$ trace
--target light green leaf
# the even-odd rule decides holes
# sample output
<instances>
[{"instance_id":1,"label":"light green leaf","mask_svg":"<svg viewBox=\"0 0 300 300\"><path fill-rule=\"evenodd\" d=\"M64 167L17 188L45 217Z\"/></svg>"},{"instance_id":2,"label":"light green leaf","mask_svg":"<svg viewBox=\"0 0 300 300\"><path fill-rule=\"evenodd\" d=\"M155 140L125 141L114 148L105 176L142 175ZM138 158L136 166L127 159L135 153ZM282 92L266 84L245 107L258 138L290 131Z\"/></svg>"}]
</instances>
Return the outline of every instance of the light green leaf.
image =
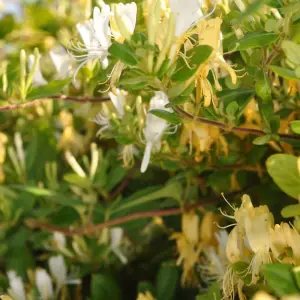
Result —
<instances>
[{"instance_id":1,"label":"light green leaf","mask_svg":"<svg viewBox=\"0 0 300 300\"><path fill-rule=\"evenodd\" d=\"M289 69L273 65L271 65L267 67L275 73L284 78L290 80L297 80L298 78L295 72Z\"/></svg>"},{"instance_id":2,"label":"light green leaf","mask_svg":"<svg viewBox=\"0 0 300 300\"><path fill-rule=\"evenodd\" d=\"M111 55L120 60L126 64L130 66L134 66L138 64L139 61L137 56L135 54L127 44L114 43L109 47L108 51Z\"/></svg>"},{"instance_id":3,"label":"light green leaf","mask_svg":"<svg viewBox=\"0 0 300 300\"><path fill-rule=\"evenodd\" d=\"M282 40L281 46L288 60L297 66L300 65L300 45L299 45L292 41L288 40L284 40L283 42Z\"/></svg>"},{"instance_id":4,"label":"light green leaf","mask_svg":"<svg viewBox=\"0 0 300 300\"><path fill-rule=\"evenodd\" d=\"M254 139L253 142L254 145L263 145L269 142L270 141L272 141L273 137L273 135L271 134L265 134L267 135L260 136Z\"/></svg>"},{"instance_id":5,"label":"light green leaf","mask_svg":"<svg viewBox=\"0 0 300 300\"><path fill-rule=\"evenodd\" d=\"M268 158L267 163L266 161L267 170L269 174L277 185L287 194L295 199L299 200L300 194L300 174L297 165L297 157L292 155L284 154L275 154Z\"/></svg>"},{"instance_id":6,"label":"light green leaf","mask_svg":"<svg viewBox=\"0 0 300 300\"><path fill-rule=\"evenodd\" d=\"M295 120L297 121L292 121L290 124L291 128L294 133L300 134L300 120Z\"/></svg>"},{"instance_id":7,"label":"light green leaf","mask_svg":"<svg viewBox=\"0 0 300 300\"><path fill-rule=\"evenodd\" d=\"M31 89L27 95L26 99L28 100L32 100L36 99L45 98L58 95L62 90L65 86L71 82L71 78L66 78L68 79L60 80L54 80L49 83L49 84Z\"/></svg>"},{"instance_id":8,"label":"light green leaf","mask_svg":"<svg viewBox=\"0 0 300 300\"><path fill-rule=\"evenodd\" d=\"M267 76L266 72L263 70L259 70L261 71L257 72L256 77L255 90L257 95L262 99L264 103L272 101L271 91L271 87L269 79Z\"/></svg>"},{"instance_id":9,"label":"light green leaf","mask_svg":"<svg viewBox=\"0 0 300 300\"><path fill-rule=\"evenodd\" d=\"M277 296L281 297L286 295L299 294L299 290L294 280L292 272L293 266L289 264L276 263L274 264L267 264L263 266L262 271L265 278L268 286L274 291Z\"/></svg>"},{"instance_id":10,"label":"light green leaf","mask_svg":"<svg viewBox=\"0 0 300 300\"><path fill-rule=\"evenodd\" d=\"M177 114L169 112L165 110L156 109L152 109L154 110L148 111L152 114L167 121L172 124L177 125L183 122L183 121Z\"/></svg>"},{"instance_id":11,"label":"light green leaf","mask_svg":"<svg viewBox=\"0 0 300 300\"><path fill-rule=\"evenodd\" d=\"M69 183L70 183L83 188L90 188L92 183L91 182L88 178L84 178L74 173L68 173L64 175L63 179Z\"/></svg>"},{"instance_id":12,"label":"light green leaf","mask_svg":"<svg viewBox=\"0 0 300 300\"><path fill-rule=\"evenodd\" d=\"M262 47L267 46L274 42L278 39L278 35L274 33L266 32L253 32L249 33L246 33L244 37L239 40L238 41L238 46L237 50L245 50L249 49Z\"/></svg>"}]
</instances>

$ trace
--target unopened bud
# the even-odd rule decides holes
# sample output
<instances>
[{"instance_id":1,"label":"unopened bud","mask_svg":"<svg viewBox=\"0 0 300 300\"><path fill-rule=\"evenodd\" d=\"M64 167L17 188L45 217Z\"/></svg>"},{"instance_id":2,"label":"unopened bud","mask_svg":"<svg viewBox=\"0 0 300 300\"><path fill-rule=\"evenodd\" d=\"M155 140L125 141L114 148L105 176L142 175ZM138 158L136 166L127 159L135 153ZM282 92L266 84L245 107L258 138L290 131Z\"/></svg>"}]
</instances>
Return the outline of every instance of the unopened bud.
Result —
<instances>
[{"instance_id":1,"label":"unopened bud","mask_svg":"<svg viewBox=\"0 0 300 300\"><path fill-rule=\"evenodd\" d=\"M192 211L193 212L184 213L182 216L182 231L185 236L189 242L193 244L197 244L199 239L199 217L196 213Z\"/></svg>"}]
</instances>

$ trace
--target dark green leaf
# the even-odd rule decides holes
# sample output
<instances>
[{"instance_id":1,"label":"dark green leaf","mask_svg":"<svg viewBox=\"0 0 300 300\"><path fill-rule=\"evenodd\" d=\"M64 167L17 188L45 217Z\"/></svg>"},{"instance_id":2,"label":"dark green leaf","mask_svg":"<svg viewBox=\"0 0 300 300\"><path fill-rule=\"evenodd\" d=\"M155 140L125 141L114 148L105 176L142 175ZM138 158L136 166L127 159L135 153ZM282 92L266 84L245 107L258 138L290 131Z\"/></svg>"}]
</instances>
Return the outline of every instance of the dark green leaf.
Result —
<instances>
[{"instance_id":1,"label":"dark green leaf","mask_svg":"<svg viewBox=\"0 0 300 300\"><path fill-rule=\"evenodd\" d=\"M92 276L91 285L91 300L110 299L117 300L121 299L121 292L119 287L115 280L110 276L108 275L100 274L96 274Z\"/></svg>"},{"instance_id":2,"label":"dark green leaf","mask_svg":"<svg viewBox=\"0 0 300 300\"><path fill-rule=\"evenodd\" d=\"M160 268L157 275L156 282L157 299L160 300L170 300L174 299L175 289L176 291L177 284L179 277L179 272L178 268L174 265L170 264L163 264Z\"/></svg>"}]
</instances>

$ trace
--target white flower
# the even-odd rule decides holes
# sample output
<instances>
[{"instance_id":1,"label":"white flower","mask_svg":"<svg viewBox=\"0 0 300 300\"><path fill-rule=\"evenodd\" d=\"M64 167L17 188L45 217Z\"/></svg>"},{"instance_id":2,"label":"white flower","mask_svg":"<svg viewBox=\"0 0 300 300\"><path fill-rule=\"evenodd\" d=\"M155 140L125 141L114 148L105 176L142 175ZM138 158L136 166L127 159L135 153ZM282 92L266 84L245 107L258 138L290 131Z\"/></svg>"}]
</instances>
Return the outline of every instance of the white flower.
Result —
<instances>
[{"instance_id":1,"label":"white flower","mask_svg":"<svg viewBox=\"0 0 300 300\"><path fill-rule=\"evenodd\" d=\"M66 239L65 235L59 232L54 232L53 235L53 240L54 240L57 247L57 248L61 249L59 248L65 248L66 246Z\"/></svg>"},{"instance_id":2,"label":"white flower","mask_svg":"<svg viewBox=\"0 0 300 300\"><path fill-rule=\"evenodd\" d=\"M57 289L58 291L61 287L62 286L66 284L67 280L67 269L64 260L63 256L60 255L56 256L51 256L48 262L49 264L49 268L52 276L55 280L57 285Z\"/></svg>"},{"instance_id":3,"label":"white flower","mask_svg":"<svg viewBox=\"0 0 300 300\"><path fill-rule=\"evenodd\" d=\"M112 93L114 92L109 92L109 96L111 100L111 102L115 108L117 112L117 117L122 118L124 114L125 98L126 92L122 90L116 89L116 94ZM98 113L94 119L94 122L99 125L103 127L99 129L99 130L96 135L98 136L99 135L106 130L110 128L110 120L109 122L110 117L110 113L106 106L104 105L103 104L104 114L100 113Z\"/></svg>"},{"instance_id":4,"label":"white flower","mask_svg":"<svg viewBox=\"0 0 300 300\"><path fill-rule=\"evenodd\" d=\"M124 112L125 98L126 92L122 90L118 89L116 89L116 94L115 94L112 92L110 92L108 93L111 100L114 106L117 111L118 115L123 118Z\"/></svg>"},{"instance_id":5,"label":"white flower","mask_svg":"<svg viewBox=\"0 0 300 300\"><path fill-rule=\"evenodd\" d=\"M170 4L171 12L176 16L175 35L176 37L180 37L186 32L194 25L196 24L199 19L203 16L203 14L201 10L199 0L190 0L186 1L178 0L170 0Z\"/></svg>"},{"instance_id":6,"label":"white flower","mask_svg":"<svg viewBox=\"0 0 300 300\"><path fill-rule=\"evenodd\" d=\"M77 29L83 41L83 45L79 43L77 46L73 45L73 49L82 52L87 52L86 54L76 55L73 56L81 62L75 73L74 78L75 78L80 68L84 65L90 61L94 59L100 59L102 64L103 68L106 68L108 64L107 58L108 54L107 50L111 44L111 31L109 25L110 16L111 14L109 5L104 5L100 11L99 7L95 7L93 13L93 18L83 23L76 24Z\"/></svg>"},{"instance_id":7,"label":"white flower","mask_svg":"<svg viewBox=\"0 0 300 300\"><path fill-rule=\"evenodd\" d=\"M113 8L113 16L111 19L111 26L112 34L117 41L122 42L123 37L124 37L129 40L134 31L136 24L137 10L137 6L135 2L132 2L127 4L119 3L114 5Z\"/></svg>"},{"instance_id":8,"label":"white flower","mask_svg":"<svg viewBox=\"0 0 300 300\"><path fill-rule=\"evenodd\" d=\"M122 252L120 248L121 242L123 235L123 229L119 227L115 227L110 229L110 248L114 253L120 260L123 264L126 264L128 261L126 257Z\"/></svg>"},{"instance_id":9,"label":"white flower","mask_svg":"<svg viewBox=\"0 0 300 300\"><path fill-rule=\"evenodd\" d=\"M53 287L52 283L51 278L45 269L37 269L35 273L35 279L36 285L42 300L48 300L53 298L54 294Z\"/></svg>"},{"instance_id":10,"label":"white flower","mask_svg":"<svg viewBox=\"0 0 300 300\"><path fill-rule=\"evenodd\" d=\"M72 68L72 63L69 55L65 49L61 46L60 46L53 49L49 52L51 59L55 67L59 79L64 79L68 77Z\"/></svg>"},{"instance_id":11,"label":"white flower","mask_svg":"<svg viewBox=\"0 0 300 300\"><path fill-rule=\"evenodd\" d=\"M47 82L43 76L40 69L40 65L38 61L35 72L32 79L32 85L36 87L46 85L47 83ZM30 71L31 71L34 65L35 57L32 53L28 58L28 67Z\"/></svg>"},{"instance_id":12,"label":"white flower","mask_svg":"<svg viewBox=\"0 0 300 300\"><path fill-rule=\"evenodd\" d=\"M143 131L146 141L146 146L142 163L141 168L141 172L144 173L149 165L152 150L159 151L161 146L161 138L165 130L167 129L168 125L167 121L156 116L148 112L146 119L146 125ZM171 112L172 110L168 108L165 108L165 105L169 103L167 95L163 91L155 92L155 96L150 100L149 111L156 109L165 110Z\"/></svg>"},{"instance_id":13,"label":"white flower","mask_svg":"<svg viewBox=\"0 0 300 300\"><path fill-rule=\"evenodd\" d=\"M18 300L26 300L26 297L24 285L23 281L21 277L17 275L15 271L8 271L7 275L8 275L10 290L9 288L9 292L13 298L13 299Z\"/></svg>"}]
</instances>

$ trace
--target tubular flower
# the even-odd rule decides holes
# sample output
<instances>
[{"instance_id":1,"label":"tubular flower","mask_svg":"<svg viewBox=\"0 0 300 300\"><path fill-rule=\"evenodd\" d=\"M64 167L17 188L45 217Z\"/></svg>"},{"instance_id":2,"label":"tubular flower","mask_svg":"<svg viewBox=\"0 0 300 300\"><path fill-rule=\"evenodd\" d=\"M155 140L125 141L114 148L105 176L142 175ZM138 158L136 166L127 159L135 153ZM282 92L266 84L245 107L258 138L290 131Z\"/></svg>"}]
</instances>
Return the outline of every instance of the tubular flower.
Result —
<instances>
[{"instance_id":1,"label":"tubular flower","mask_svg":"<svg viewBox=\"0 0 300 300\"><path fill-rule=\"evenodd\" d=\"M47 83L46 79L43 76L40 68L40 64L38 60L34 74L32 78L32 85L36 87L46 85ZM34 55L32 53L28 58L28 67L30 71L33 69L35 60L36 59Z\"/></svg>"},{"instance_id":2,"label":"tubular flower","mask_svg":"<svg viewBox=\"0 0 300 300\"><path fill-rule=\"evenodd\" d=\"M60 46L53 49L49 52L51 59L55 67L57 74L57 78L59 79L63 79L68 78L72 69L72 61L66 50L61 46Z\"/></svg>"},{"instance_id":3,"label":"tubular flower","mask_svg":"<svg viewBox=\"0 0 300 300\"><path fill-rule=\"evenodd\" d=\"M177 265L182 265L183 269L183 273L181 281L183 285L187 284L192 285L198 284L195 273L195 267L198 263L200 259L200 253L206 249L209 253L209 247L216 245L215 230L215 215L210 212L206 212L200 224L199 216L195 212L191 211L183 214L182 217L182 232L180 233L178 232L171 235L171 239L176 240L177 248L179 255L177 261Z\"/></svg>"},{"instance_id":4,"label":"tubular flower","mask_svg":"<svg viewBox=\"0 0 300 300\"><path fill-rule=\"evenodd\" d=\"M152 292L147 291L144 293L139 293L137 297L137 300L155 300L155 299L151 293Z\"/></svg>"},{"instance_id":5,"label":"tubular flower","mask_svg":"<svg viewBox=\"0 0 300 300\"><path fill-rule=\"evenodd\" d=\"M224 59L223 54L222 38L221 27L222 21L219 17L209 20L201 20L198 24L197 28L198 34L199 45L208 45L212 47L213 51L210 57L204 64L200 66L198 71L196 75L197 97L198 102L202 97L204 100L204 106L209 106L213 100L213 90L211 84L207 78L209 71L213 74L215 85L216 90L221 90L222 88L218 81L218 73L216 70L220 69L224 71L230 75L233 84L236 84L237 78L235 71L232 68Z\"/></svg>"},{"instance_id":6,"label":"tubular flower","mask_svg":"<svg viewBox=\"0 0 300 300\"><path fill-rule=\"evenodd\" d=\"M170 10L175 16L175 33L174 31L175 40L170 50L169 57L171 62L173 61L182 45L191 33L191 28L197 24L200 19L203 15L202 11L200 7L200 2L197 0L192 0L185 2L180 1L182 0L170 0Z\"/></svg>"},{"instance_id":7,"label":"tubular flower","mask_svg":"<svg viewBox=\"0 0 300 300\"><path fill-rule=\"evenodd\" d=\"M99 135L106 130L110 128L110 118L113 117L120 118L120 119L124 116L125 98L126 94L128 93L122 90L116 89L115 93L111 92L109 92L109 96L110 98L114 108L117 114L114 113L112 114L104 102L102 106L103 110L103 111L98 113L94 119L94 122L99 125L102 126L97 133L97 135Z\"/></svg>"},{"instance_id":8,"label":"tubular flower","mask_svg":"<svg viewBox=\"0 0 300 300\"><path fill-rule=\"evenodd\" d=\"M9 294L14 298L12 299L21 300L25 300L26 298L25 288L24 285L23 281L21 277L17 275L15 271L8 271L7 276L8 274L9 286Z\"/></svg>"},{"instance_id":9,"label":"tubular flower","mask_svg":"<svg viewBox=\"0 0 300 300\"><path fill-rule=\"evenodd\" d=\"M190 144L190 154L194 147L196 151L195 154L195 158L198 162L203 160L203 153L209 153L213 144L216 144L216 148L217 154L219 153L221 148L225 155L228 155L228 146L226 141L224 137L222 136L219 128L214 126L210 126L206 124L192 120L193 121L188 121L184 123L183 129L180 140L181 145ZM193 107L191 103L185 103L184 106L185 111L192 113Z\"/></svg>"},{"instance_id":10,"label":"tubular flower","mask_svg":"<svg viewBox=\"0 0 300 300\"><path fill-rule=\"evenodd\" d=\"M146 142L146 146L141 166L141 172L144 173L149 165L152 150L156 152L160 150L161 144L161 140L162 136L169 125L167 121L155 116L149 112L154 109L158 109L165 110L170 112L173 111L169 108L165 108L165 105L169 103L167 95L163 91L155 92L155 96L150 100L149 108L146 119L146 125L143 131Z\"/></svg>"},{"instance_id":11,"label":"tubular flower","mask_svg":"<svg viewBox=\"0 0 300 300\"><path fill-rule=\"evenodd\" d=\"M74 55L74 56L80 63L74 75L75 79L80 68L91 60L98 59L101 61L103 68L106 68L108 64L107 55L108 57L108 49L111 44L111 30L109 24L111 14L109 5L104 5L100 11L99 7L95 7L93 13L93 18L83 23L78 23L76 27L82 39L83 43L78 43L78 45L73 45L72 50L78 51L84 54Z\"/></svg>"},{"instance_id":12,"label":"tubular flower","mask_svg":"<svg viewBox=\"0 0 300 300\"><path fill-rule=\"evenodd\" d=\"M116 41L123 43L124 39L130 40L131 36L135 30L137 13L137 6L135 2L125 4L121 3L115 4L113 6L113 14L110 19L110 23L112 34Z\"/></svg>"},{"instance_id":13,"label":"tubular flower","mask_svg":"<svg viewBox=\"0 0 300 300\"><path fill-rule=\"evenodd\" d=\"M36 285L42 300L48 300L52 299L54 295L53 286L51 279L49 275L45 269L37 269L35 273L35 279Z\"/></svg>"}]
</instances>

